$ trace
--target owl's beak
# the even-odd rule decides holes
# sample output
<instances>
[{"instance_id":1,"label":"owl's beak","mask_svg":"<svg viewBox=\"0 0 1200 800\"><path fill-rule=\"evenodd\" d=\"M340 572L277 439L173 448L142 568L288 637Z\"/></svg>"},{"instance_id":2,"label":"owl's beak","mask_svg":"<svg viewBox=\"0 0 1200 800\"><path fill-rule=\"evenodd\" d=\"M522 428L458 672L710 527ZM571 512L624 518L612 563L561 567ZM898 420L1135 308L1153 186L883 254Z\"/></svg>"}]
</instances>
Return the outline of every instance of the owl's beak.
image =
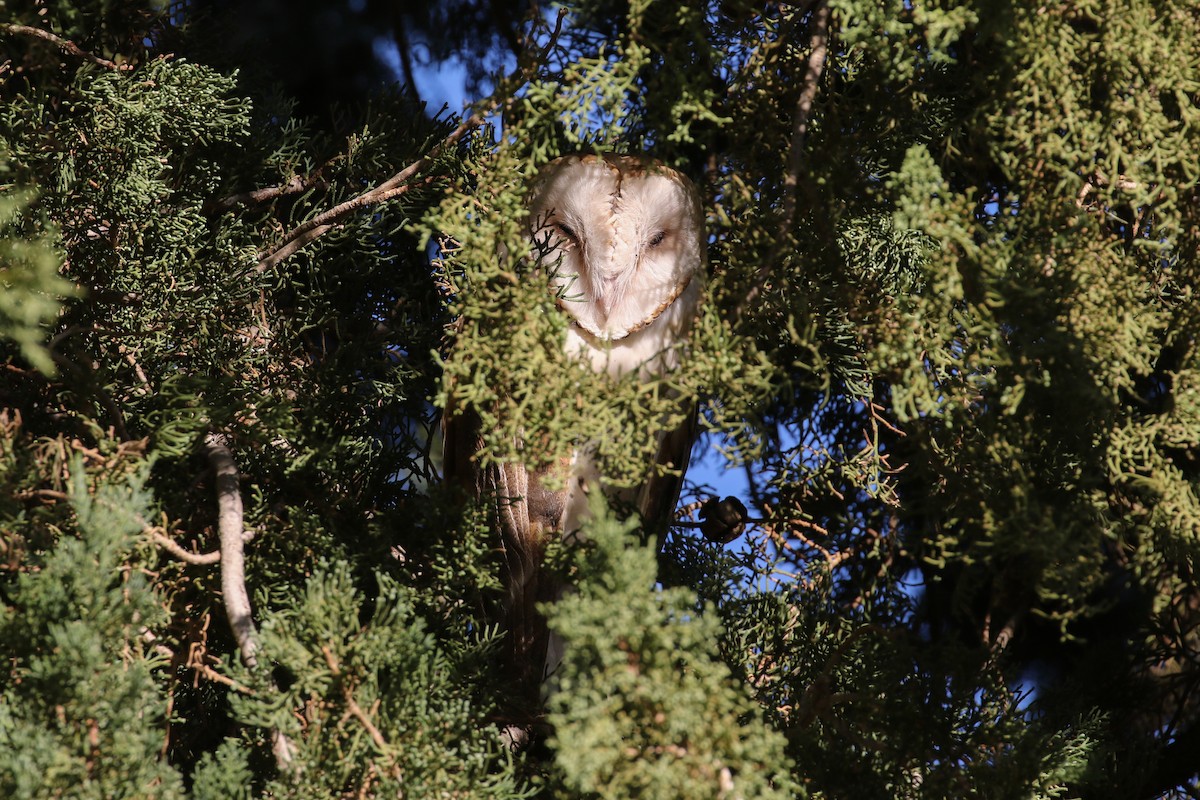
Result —
<instances>
[{"instance_id":1,"label":"owl's beak","mask_svg":"<svg viewBox=\"0 0 1200 800\"><path fill-rule=\"evenodd\" d=\"M612 311L619 303L623 294L623 285L619 278L615 276L602 278L596 300L601 316L606 320Z\"/></svg>"}]
</instances>

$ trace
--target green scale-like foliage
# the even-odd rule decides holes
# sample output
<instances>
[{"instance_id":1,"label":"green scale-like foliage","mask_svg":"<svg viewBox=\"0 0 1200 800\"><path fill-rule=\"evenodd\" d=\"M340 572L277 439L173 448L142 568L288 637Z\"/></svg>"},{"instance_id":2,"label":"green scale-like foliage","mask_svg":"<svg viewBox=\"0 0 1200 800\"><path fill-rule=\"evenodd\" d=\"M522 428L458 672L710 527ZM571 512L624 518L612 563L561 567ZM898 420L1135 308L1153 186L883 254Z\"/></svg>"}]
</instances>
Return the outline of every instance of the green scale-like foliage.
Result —
<instances>
[{"instance_id":1,"label":"green scale-like foliage","mask_svg":"<svg viewBox=\"0 0 1200 800\"><path fill-rule=\"evenodd\" d=\"M0 150L0 179L5 181L0 197L0 285L4 286L0 298L0 336L18 345L22 356L36 367L47 372L54 372L54 366L44 347L44 326L50 323L58 313L60 297L71 292L71 285L57 275L60 259L54 248L52 234L47 230L44 216L30 218L28 209L35 193L30 188L11 183L10 162Z\"/></svg>"},{"instance_id":2,"label":"green scale-like foliage","mask_svg":"<svg viewBox=\"0 0 1200 800\"><path fill-rule=\"evenodd\" d=\"M440 645L415 613L413 594L382 574L369 602L357 589L347 564L319 565L298 597L263 619L261 656L274 665L275 681L281 676L286 689L277 694L271 676L262 671L232 670L253 692L234 698L233 711L241 721L290 736L298 771L281 777L268 790L273 797L337 796L360 791L386 796L402 794L417 797L513 797L514 775L493 771L504 749L498 731L477 716L478 700L472 687L490 649L491 635L475 636L450 650Z\"/></svg>"},{"instance_id":3,"label":"green scale-like foliage","mask_svg":"<svg viewBox=\"0 0 1200 800\"><path fill-rule=\"evenodd\" d=\"M128 784L118 791L104 771L108 796L151 794L138 770L158 773L163 794L182 792L177 765L200 796L262 792L270 731L253 727L265 714L253 705L231 706L226 695L246 686L202 678L230 670L220 656L231 652L216 566L183 565L148 545L152 529L200 552L217 547L214 484L195 447L209 430L223 430L236 457L248 529L258 534L247 559L255 612L289 608L318 566L338 577L320 599L344 604L365 602L347 575L388 590L379 634L367 650L403 657L413 645L426 649L388 673L379 694L394 698L395 727L381 727L397 741L404 786L458 794L490 785L494 797L517 796L507 758L481 721L492 703L479 619L481 596L496 586L489 550L472 515L447 504L413 503L431 489L432 352L440 340L440 309L427 261L407 227L411 208L430 202L424 189L358 215L282 265L260 270L256 263L290 229L417 159L447 127L416 112L406 98L385 94L334 144L265 99L258 108L238 78L180 58L147 57L125 70L71 62L60 71L53 46L4 32L29 70L4 76L5 105L0 128L17 182L43 187L38 203L23 214L21 233L36 233L37 214L50 221L61 258L35 236L10 264L26 318L2 331L38 366L36 344L49 338L36 324L55 326L48 351L62 378L52 381L27 368L14 347L3 352L14 380L2 397L24 419L26 431L8 452L15 461L1 550L19 576L44 553L79 549L54 509L61 482L54 460L59 450L109 453L121 440L155 452L146 487L154 502L137 511L142 545L129 568L150 571L159 589L142 625L173 657L137 667L153 692L170 692L170 705L121 693L122 713L141 714L137 732L118 726L101 682L82 682L78 703L129 743L70 748L39 737L41 759L91 758L96 746L120 756L152 739L123 770ZM354 768L331 767L345 745L373 747L356 720L343 739L296 736L299 757L331 768L325 789L335 796L347 784L381 792L369 758ZM52 793L78 782L30 763L13 770L14 779ZM296 695L279 693L267 670L244 678L275 711ZM37 23L59 32L88 24L90 11L62 8ZM287 185L303 177L313 185L268 203L245 195L256 188ZM26 289L21 253L38 255L39 284ZM443 692L404 680L450 681L441 671L452 662L459 674ZM346 680L379 684L360 662L350 661ZM22 720L26 734L56 724L52 714ZM226 738L237 714L245 714L246 738ZM44 276L58 268L78 289L59 306L70 285ZM12 651L14 675L30 667L23 651ZM312 796L289 776L277 789ZM47 623L55 616L33 608L29 623ZM5 591L5 612L17 614L13 591ZM388 572L423 592L396 589ZM340 718L314 721L335 733ZM94 651L91 662L110 662L108 651ZM455 152L435 166L453 170ZM120 22L135 27L144 21L132 14ZM378 780L398 785L381 765ZM431 734L412 747L414 730ZM41 693L27 680L19 692ZM268 627L263 647L277 643Z\"/></svg>"},{"instance_id":4,"label":"green scale-like foliage","mask_svg":"<svg viewBox=\"0 0 1200 800\"><path fill-rule=\"evenodd\" d=\"M220 31L256 22L203 4L1 3L0 192L0 795L106 797L1155 797L1191 780L1200 761L1195 580L1200 422L1197 181L1200 177L1200 18L1194 3L829 2L774 4L573 3L555 39L553 15L531 17L517 71L474 109L490 123L437 147L461 119L428 114L399 89L307 118L241 54L226 52ZM551 549L572 587L546 612L566 642L565 659L546 690L547 717L518 732L499 655L500 556L485 513L438 483L438 407L472 408L484 422L481 460L546 465L590 445L613 488L643 480L655 430L676 425L697 402L706 439L747 476L751 525L724 550L683 526L670 531L661 556L596 501L587 541ZM540 167L566 152L649 153L692 177L702 194L709 238L705 299L677 372L648 384L600 376L563 355L565 327L528 239L527 193ZM246 580L259 636L258 667L243 666L225 616L218 565L184 563L160 549L164 536L198 553L217 548L216 480L200 445L214 431L230 445L248 532ZM281 261L270 260L290 232L427 157L402 194L358 208Z\"/></svg>"},{"instance_id":5,"label":"green scale-like foliage","mask_svg":"<svg viewBox=\"0 0 1200 800\"><path fill-rule=\"evenodd\" d=\"M549 708L562 783L583 796L610 798L746 797L773 798L804 796L792 779L784 751L786 739L766 724L744 685L736 683L716 647L722 630L717 615L699 606L693 593L685 588L654 589L656 562L653 546L633 545L632 524L622 524L608 512L598 494L592 497L592 519L584 528L592 546L580 566L584 576L577 590L548 610L551 627L563 636L566 654L559 678L553 678Z\"/></svg>"},{"instance_id":6,"label":"green scale-like foliage","mask_svg":"<svg viewBox=\"0 0 1200 800\"><path fill-rule=\"evenodd\" d=\"M0 791L6 798L182 798L181 775L158 757L163 743L162 726L169 713L166 692L155 674L166 660L154 650L149 632L161 625L164 616L160 597L141 570L133 568L135 548L142 543L143 517L150 499L142 478L103 481L91 492L79 458L71 466L70 501L74 519L54 548L26 556L25 571L6 590L6 602L0 611L0 646L7 657L0 699ZM8 537L31 526L9 516L0 523ZM15 428L8 428L2 448L11 454Z\"/></svg>"},{"instance_id":7,"label":"green scale-like foliage","mask_svg":"<svg viewBox=\"0 0 1200 800\"><path fill-rule=\"evenodd\" d=\"M710 409L717 422L735 421L769 391L767 365L748 340L736 334L711 303L705 306L692 334L693 345L679 370L648 384L630 379L615 382L566 357L562 345L567 320L554 309L553 295L546 289L546 268L533 254L524 199L538 168L561 154L595 151L603 141L618 141L618 151L637 152L640 123L627 106L651 55L633 35L619 51L621 58L584 56L547 63L548 78L534 81L512 101L499 147L478 151L469 186L450 196L424 222L452 242L441 263L447 290L462 321L445 364L447 379L441 402L450 407L471 406L481 414L485 437L484 460L522 459L534 467L550 463L582 441L593 444L607 482L619 486L642 480L656 443L645 431L670 429L690 413L678 400L712 393L715 387L732 386ZM710 121L711 111L680 102L673 113L691 122ZM640 21L642 9L634 8L630 19ZM698 19L681 11L692 26Z\"/></svg>"}]
</instances>

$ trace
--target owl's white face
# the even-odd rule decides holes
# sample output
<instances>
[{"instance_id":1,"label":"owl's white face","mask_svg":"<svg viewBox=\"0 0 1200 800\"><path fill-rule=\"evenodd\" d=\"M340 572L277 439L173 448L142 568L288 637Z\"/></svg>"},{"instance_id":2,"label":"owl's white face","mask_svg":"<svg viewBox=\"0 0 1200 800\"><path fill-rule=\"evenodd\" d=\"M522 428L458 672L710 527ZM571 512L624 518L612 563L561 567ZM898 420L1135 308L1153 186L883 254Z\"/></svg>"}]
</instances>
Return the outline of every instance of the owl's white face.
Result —
<instances>
[{"instance_id":1,"label":"owl's white face","mask_svg":"<svg viewBox=\"0 0 1200 800\"><path fill-rule=\"evenodd\" d=\"M704 248L703 214L697 193L688 178L649 159L627 156L585 156L565 156L545 167L535 187L531 215L534 242L559 297L559 304L591 335L616 340L650 322L679 296L702 267Z\"/></svg>"}]
</instances>

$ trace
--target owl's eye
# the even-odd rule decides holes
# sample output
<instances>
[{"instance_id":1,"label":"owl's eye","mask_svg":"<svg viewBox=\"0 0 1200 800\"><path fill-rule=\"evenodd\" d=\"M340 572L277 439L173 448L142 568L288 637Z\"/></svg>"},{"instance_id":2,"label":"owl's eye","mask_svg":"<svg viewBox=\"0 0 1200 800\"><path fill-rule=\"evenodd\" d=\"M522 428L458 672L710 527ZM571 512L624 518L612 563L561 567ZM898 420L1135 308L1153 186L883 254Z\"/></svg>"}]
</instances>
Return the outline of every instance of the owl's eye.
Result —
<instances>
[{"instance_id":1,"label":"owl's eye","mask_svg":"<svg viewBox=\"0 0 1200 800\"><path fill-rule=\"evenodd\" d=\"M666 236L666 231L658 231L648 240L647 245L649 249L653 249L662 244Z\"/></svg>"},{"instance_id":2,"label":"owl's eye","mask_svg":"<svg viewBox=\"0 0 1200 800\"><path fill-rule=\"evenodd\" d=\"M566 224L560 222L555 224L560 233L571 242L575 244L578 240L578 237L573 228Z\"/></svg>"}]
</instances>

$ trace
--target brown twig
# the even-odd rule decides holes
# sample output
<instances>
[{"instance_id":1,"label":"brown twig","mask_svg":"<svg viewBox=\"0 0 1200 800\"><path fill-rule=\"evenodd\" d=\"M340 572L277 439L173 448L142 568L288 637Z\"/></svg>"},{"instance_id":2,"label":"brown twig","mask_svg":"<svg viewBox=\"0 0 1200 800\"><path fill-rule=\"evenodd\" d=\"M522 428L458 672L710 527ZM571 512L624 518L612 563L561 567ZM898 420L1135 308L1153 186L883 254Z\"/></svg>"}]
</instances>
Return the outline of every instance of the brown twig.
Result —
<instances>
[{"instance_id":1,"label":"brown twig","mask_svg":"<svg viewBox=\"0 0 1200 800\"><path fill-rule=\"evenodd\" d=\"M990 650L994 657L1005 650L1015 634L1016 628L1020 621L1021 612L1017 612L1011 616L1001 629L997 633L994 639L990 639ZM984 636L984 643L989 645L990 633L989 629L991 618L989 613L985 623Z\"/></svg>"},{"instance_id":2,"label":"brown twig","mask_svg":"<svg viewBox=\"0 0 1200 800\"><path fill-rule=\"evenodd\" d=\"M68 501L70 498L68 494L61 491L49 489L31 489L18 491L14 494L14 498L20 500L27 500L35 498L45 501Z\"/></svg>"},{"instance_id":3,"label":"brown twig","mask_svg":"<svg viewBox=\"0 0 1200 800\"><path fill-rule=\"evenodd\" d=\"M337 221L365 207L378 204L399 196L415 188L427 186L441 176L428 176L418 182L383 188L402 174L412 175L433 161L441 146L448 144L448 138L433 149L427 156L411 165L384 184L336 206L303 223L285 235L284 240L275 250L260 254L260 260L255 269L259 273L270 269L334 227Z\"/></svg>"},{"instance_id":4,"label":"brown twig","mask_svg":"<svg viewBox=\"0 0 1200 800\"><path fill-rule=\"evenodd\" d=\"M873 420L881 424L895 434L901 437L906 437L906 433L894 424L885 419L882 414L885 410L882 406L872 401L869 405L869 409Z\"/></svg>"},{"instance_id":5,"label":"brown twig","mask_svg":"<svg viewBox=\"0 0 1200 800\"><path fill-rule=\"evenodd\" d=\"M214 551L207 553L195 553L185 548L163 533L157 530L152 530L152 539L155 544L179 560L194 565L206 565L219 563L221 559L221 551Z\"/></svg>"},{"instance_id":6,"label":"brown twig","mask_svg":"<svg viewBox=\"0 0 1200 800\"><path fill-rule=\"evenodd\" d=\"M786 238L795 216L800 175L803 165L803 151L812 110L826 61L830 10L827 2L821 1L813 12L813 30L810 41L810 51L803 88L798 99L793 118L793 128L788 157L788 168L784 181L783 212L780 229L781 239Z\"/></svg>"},{"instance_id":7,"label":"brown twig","mask_svg":"<svg viewBox=\"0 0 1200 800\"><path fill-rule=\"evenodd\" d=\"M133 69L133 65L129 64L119 65L112 61L95 55L84 50L73 43L43 29L14 23L0 23L0 30L41 39L56 45L66 53L106 68L117 71L128 71Z\"/></svg>"},{"instance_id":8,"label":"brown twig","mask_svg":"<svg viewBox=\"0 0 1200 800\"><path fill-rule=\"evenodd\" d=\"M824 717L824 712L833 705L843 703L855 699L855 695L843 692L834 692L834 669L859 639L869 634L885 636L895 635L877 623L867 623L853 629L837 646L829 656L821 672L804 691L799 701L798 718L798 725L804 727L819 717Z\"/></svg>"},{"instance_id":9,"label":"brown twig","mask_svg":"<svg viewBox=\"0 0 1200 800\"><path fill-rule=\"evenodd\" d=\"M337 221L363 208L380 203L404 193L412 187L405 183L433 163L442 152L452 146L468 132L481 125L485 119L483 113L476 113L469 117L424 156L406 167L383 183L314 217L289 231L274 249L261 251L255 272L261 273L272 268L291 255L332 228ZM437 176L430 176L423 182L424 186L435 180Z\"/></svg>"},{"instance_id":10,"label":"brown twig","mask_svg":"<svg viewBox=\"0 0 1200 800\"><path fill-rule=\"evenodd\" d=\"M812 33L810 39L810 51L803 86L793 114L793 126L788 155L788 167L784 177L781 218L775 246L770 257L765 260L756 273L751 287L734 311L734 320L740 319L746 308L756 300L788 247L797 210L797 196L804 159L804 146L814 103L826 62L830 10L827 0L820 0L812 13Z\"/></svg>"},{"instance_id":11,"label":"brown twig","mask_svg":"<svg viewBox=\"0 0 1200 800\"><path fill-rule=\"evenodd\" d=\"M219 199L210 201L205 204L205 211L214 212L221 212L229 210L239 205L253 205L286 196L303 193L309 189L322 185L321 173L325 166L323 165L310 175L305 177L295 176L285 184L238 193Z\"/></svg>"},{"instance_id":12,"label":"brown twig","mask_svg":"<svg viewBox=\"0 0 1200 800\"><path fill-rule=\"evenodd\" d=\"M348 712L360 722L382 755L388 756L388 744L385 738L366 713L359 705L354 697L352 689L347 682L341 680L342 674L336 658L328 646L322 646L321 651L333 677L341 683L342 693ZM402 782L402 774L399 767L392 759L391 774L398 782Z\"/></svg>"},{"instance_id":13,"label":"brown twig","mask_svg":"<svg viewBox=\"0 0 1200 800\"><path fill-rule=\"evenodd\" d=\"M257 696L257 692L250 688L243 685L231 678L217 671L210 666L201 662L196 663L188 663L186 666L211 681L225 685L229 687L240 694L253 697Z\"/></svg>"}]
</instances>

